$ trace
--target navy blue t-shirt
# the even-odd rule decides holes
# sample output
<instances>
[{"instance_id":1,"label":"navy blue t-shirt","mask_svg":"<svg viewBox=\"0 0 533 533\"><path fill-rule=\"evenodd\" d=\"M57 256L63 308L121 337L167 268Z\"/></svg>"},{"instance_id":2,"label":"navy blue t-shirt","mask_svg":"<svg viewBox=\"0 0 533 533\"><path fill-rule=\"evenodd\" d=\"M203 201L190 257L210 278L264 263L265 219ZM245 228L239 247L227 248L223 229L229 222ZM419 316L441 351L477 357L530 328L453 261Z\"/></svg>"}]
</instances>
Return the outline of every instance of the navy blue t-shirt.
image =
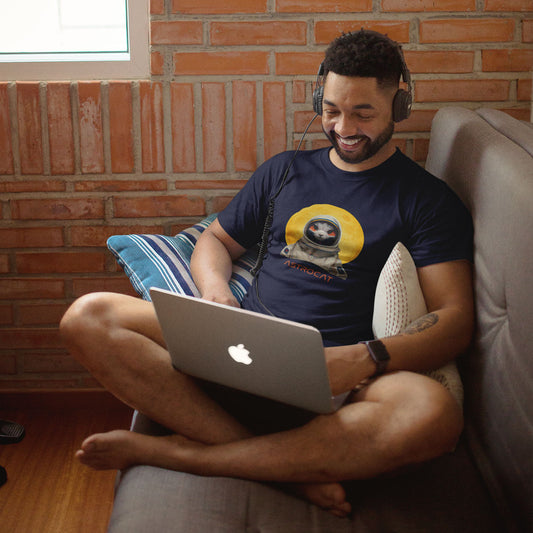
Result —
<instances>
[{"instance_id":1,"label":"navy blue t-shirt","mask_svg":"<svg viewBox=\"0 0 533 533\"><path fill-rule=\"evenodd\" d=\"M273 222L263 265L254 281L257 285L261 302L276 316L312 325L321 331L326 346L350 344L373 338L371 326L375 291L379 274L395 244L400 241L407 247L417 267L459 259L472 260L472 225L470 215L459 199L444 182L431 175L399 151L379 166L363 172L347 172L334 167L329 158L329 148L297 153L285 185L276 200ZM267 213L269 200L278 189L283 174L294 152L285 152L269 160L259 167L242 190L219 216L219 222L228 234L244 247L249 248L259 242ZM248 292L242 304L244 308L259 312L266 312L258 300L255 289Z\"/></svg>"}]
</instances>

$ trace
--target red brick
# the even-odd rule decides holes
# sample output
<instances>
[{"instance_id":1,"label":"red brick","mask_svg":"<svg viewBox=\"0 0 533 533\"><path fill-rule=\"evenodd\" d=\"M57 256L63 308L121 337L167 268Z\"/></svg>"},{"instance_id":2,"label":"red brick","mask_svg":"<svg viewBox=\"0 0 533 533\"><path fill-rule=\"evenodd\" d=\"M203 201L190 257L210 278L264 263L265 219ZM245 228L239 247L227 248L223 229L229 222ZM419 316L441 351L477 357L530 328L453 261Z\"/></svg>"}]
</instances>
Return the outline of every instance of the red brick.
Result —
<instances>
[{"instance_id":1,"label":"red brick","mask_svg":"<svg viewBox=\"0 0 533 533\"><path fill-rule=\"evenodd\" d=\"M409 42L409 21L389 21L384 20L380 21L318 21L315 25L315 41L320 44L328 44L343 33L360 30L362 28L380 32L386 34L392 39L399 42Z\"/></svg>"},{"instance_id":2,"label":"red brick","mask_svg":"<svg viewBox=\"0 0 533 533\"><path fill-rule=\"evenodd\" d=\"M43 174L43 157L42 134L39 87L39 83L29 82L19 82L17 85L17 109L20 157L22 174Z\"/></svg>"},{"instance_id":3,"label":"red brick","mask_svg":"<svg viewBox=\"0 0 533 533\"><path fill-rule=\"evenodd\" d=\"M529 43L533 43L533 19L528 19L530 20L524 20L522 23L522 41L525 42Z\"/></svg>"},{"instance_id":4,"label":"red brick","mask_svg":"<svg viewBox=\"0 0 533 533\"><path fill-rule=\"evenodd\" d=\"M395 124L395 132L429 132L431 128L431 124L435 114L436 114L437 110L413 110L409 118L399 123Z\"/></svg>"},{"instance_id":5,"label":"red brick","mask_svg":"<svg viewBox=\"0 0 533 533\"><path fill-rule=\"evenodd\" d=\"M134 169L133 138L133 124L132 91L131 82L113 82L109 84L109 108L110 130L111 160L112 173L131 173Z\"/></svg>"},{"instance_id":6,"label":"red brick","mask_svg":"<svg viewBox=\"0 0 533 533\"><path fill-rule=\"evenodd\" d=\"M7 254L0 254L0 273L8 273L9 271L9 258Z\"/></svg>"},{"instance_id":7,"label":"red brick","mask_svg":"<svg viewBox=\"0 0 533 533\"><path fill-rule=\"evenodd\" d=\"M413 157L415 161L426 161L429 147L429 139L425 138L417 138L419 139L414 139L413 144Z\"/></svg>"},{"instance_id":8,"label":"red brick","mask_svg":"<svg viewBox=\"0 0 533 533\"><path fill-rule=\"evenodd\" d=\"M324 58L324 52L282 52L275 54L276 66L276 75L281 76L286 75L290 76L309 75L316 75L320 65Z\"/></svg>"},{"instance_id":9,"label":"red brick","mask_svg":"<svg viewBox=\"0 0 533 533\"><path fill-rule=\"evenodd\" d=\"M531 121L530 108L500 108L499 110L508 114L514 118L518 120L529 122Z\"/></svg>"},{"instance_id":10,"label":"red brick","mask_svg":"<svg viewBox=\"0 0 533 533\"><path fill-rule=\"evenodd\" d=\"M32 374L35 373L72 373L85 372L85 369L69 355L65 355L45 354L40 353L25 355L23 359L23 369L24 373Z\"/></svg>"},{"instance_id":11,"label":"red brick","mask_svg":"<svg viewBox=\"0 0 533 533\"><path fill-rule=\"evenodd\" d=\"M71 245L82 247L105 246L108 238L114 235L131 234L159 234L163 233L163 227L159 225L135 225L107 226L73 226L71 229Z\"/></svg>"},{"instance_id":12,"label":"red brick","mask_svg":"<svg viewBox=\"0 0 533 533\"><path fill-rule=\"evenodd\" d=\"M64 297L64 281L60 279L46 279L40 278L36 279L22 278L16 278L8 279L2 278L0 281L0 293L4 299L12 300L17 299L59 299Z\"/></svg>"},{"instance_id":13,"label":"red brick","mask_svg":"<svg viewBox=\"0 0 533 533\"><path fill-rule=\"evenodd\" d=\"M405 56L406 62L411 73L468 73L473 71L475 52L465 51L406 51Z\"/></svg>"},{"instance_id":14,"label":"red brick","mask_svg":"<svg viewBox=\"0 0 533 533\"><path fill-rule=\"evenodd\" d=\"M532 88L532 79L525 79L523 80L518 80L517 97L518 101L531 101L533 97Z\"/></svg>"},{"instance_id":15,"label":"red brick","mask_svg":"<svg viewBox=\"0 0 533 533\"><path fill-rule=\"evenodd\" d=\"M19 317L21 325L51 325L58 324L68 307L68 304L37 303L39 304L20 304L19 309Z\"/></svg>"},{"instance_id":16,"label":"red brick","mask_svg":"<svg viewBox=\"0 0 533 533\"><path fill-rule=\"evenodd\" d=\"M352 12L368 12L372 11L372 0L277 0L276 5L276 11L280 12L301 13Z\"/></svg>"},{"instance_id":17,"label":"red brick","mask_svg":"<svg viewBox=\"0 0 533 533\"><path fill-rule=\"evenodd\" d=\"M268 62L268 53L260 51L236 51L234 52L200 52L178 53L174 53L174 74L179 75L262 75L269 73Z\"/></svg>"},{"instance_id":18,"label":"red brick","mask_svg":"<svg viewBox=\"0 0 533 533\"><path fill-rule=\"evenodd\" d=\"M102 291L109 292L114 292L133 296L137 295L131 284L126 276L123 275L119 277L109 277L103 278L99 277L81 278L73 279L73 296L77 297L94 292L98 292Z\"/></svg>"},{"instance_id":19,"label":"red brick","mask_svg":"<svg viewBox=\"0 0 533 533\"><path fill-rule=\"evenodd\" d=\"M226 150L225 127L226 118L225 113L225 88L223 83L202 83L202 127L203 149L203 167L204 172L222 172L226 170Z\"/></svg>"},{"instance_id":20,"label":"red brick","mask_svg":"<svg viewBox=\"0 0 533 533\"><path fill-rule=\"evenodd\" d=\"M264 141L264 158L267 159L280 152L286 149L287 136L286 131L286 115L285 92L285 84L282 82L263 82L263 107ZM304 97L305 95L305 83L304 86Z\"/></svg>"},{"instance_id":21,"label":"red brick","mask_svg":"<svg viewBox=\"0 0 533 533\"><path fill-rule=\"evenodd\" d=\"M164 14L165 12L165 1L163 0L150 0L150 13L153 14Z\"/></svg>"},{"instance_id":22,"label":"red brick","mask_svg":"<svg viewBox=\"0 0 533 533\"><path fill-rule=\"evenodd\" d=\"M234 179L220 180L212 180L198 179L196 180L180 180L175 182L176 189L207 190L226 190L230 189L239 190L247 183L247 180ZM189 226L184 226L184 229Z\"/></svg>"},{"instance_id":23,"label":"red brick","mask_svg":"<svg viewBox=\"0 0 533 533\"><path fill-rule=\"evenodd\" d=\"M381 10L384 12L422 12L445 11L459 11L461 12L476 11L476 0L382 0Z\"/></svg>"},{"instance_id":24,"label":"red brick","mask_svg":"<svg viewBox=\"0 0 533 533\"><path fill-rule=\"evenodd\" d=\"M37 181L33 180L17 181L0 181L0 192L5 193L36 192L60 192L66 190L66 186L64 181L46 179L42 178Z\"/></svg>"},{"instance_id":25,"label":"red brick","mask_svg":"<svg viewBox=\"0 0 533 533\"><path fill-rule=\"evenodd\" d=\"M252 22L215 22L211 23L210 36L211 44L216 46L247 45L279 45L298 44L305 45L306 41L307 23L298 21L254 21Z\"/></svg>"},{"instance_id":26,"label":"red brick","mask_svg":"<svg viewBox=\"0 0 533 533\"><path fill-rule=\"evenodd\" d=\"M480 19L478 18L465 20L461 19L428 20L420 22L420 43L458 43L481 42L501 42L510 41L513 39L515 23L513 19Z\"/></svg>"},{"instance_id":27,"label":"red brick","mask_svg":"<svg viewBox=\"0 0 533 533\"><path fill-rule=\"evenodd\" d=\"M142 155L142 169L144 173L157 172L164 172L165 168L165 160L164 145L163 94L162 83L140 82L141 129Z\"/></svg>"},{"instance_id":28,"label":"red brick","mask_svg":"<svg viewBox=\"0 0 533 533\"><path fill-rule=\"evenodd\" d=\"M192 84L171 83L171 117L173 168L174 172L192 172L196 171L196 149L194 131L194 101L193 88Z\"/></svg>"},{"instance_id":29,"label":"red brick","mask_svg":"<svg viewBox=\"0 0 533 533\"><path fill-rule=\"evenodd\" d=\"M64 243L62 228L54 227L52 228L4 228L0 229L0 248L34 248L61 247Z\"/></svg>"},{"instance_id":30,"label":"red brick","mask_svg":"<svg viewBox=\"0 0 533 533\"><path fill-rule=\"evenodd\" d=\"M312 120L315 114L311 109L308 111L298 111L294 113L294 131L297 133L303 133L310 120ZM322 132L321 119L317 118L310 127L308 131L310 133L317 133Z\"/></svg>"},{"instance_id":31,"label":"red brick","mask_svg":"<svg viewBox=\"0 0 533 533\"><path fill-rule=\"evenodd\" d=\"M256 169L257 165L257 123L256 100L256 83L252 81L236 81L232 83L233 91L233 152L235 171L252 171Z\"/></svg>"},{"instance_id":32,"label":"red brick","mask_svg":"<svg viewBox=\"0 0 533 533\"><path fill-rule=\"evenodd\" d=\"M214 14L227 14L250 13L265 13L267 10L267 0L225 0L222 2L219 0L172 0L172 13Z\"/></svg>"},{"instance_id":33,"label":"red brick","mask_svg":"<svg viewBox=\"0 0 533 533\"><path fill-rule=\"evenodd\" d=\"M500 50L482 50L482 70L488 72L526 72L533 69L533 49L508 49Z\"/></svg>"},{"instance_id":34,"label":"red brick","mask_svg":"<svg viewBox=\"0 0 533 533\"><path fill-rule=\"evenodd\" d=\"M11 125L9 113L9 102L7 89L8 85L7 83L0 83L0 174L13 174L14 170L11 137Z\"/></svg>"},{"instance_id":35,"label":"red brick","mask_svg":"<svg viewBox=\"0 0 533 533\"><path fill-rule=\"evenodd\" d=\"M503 101L508 99L509 95L509 80L421 80L416 83L416 100L420 102L451 102L468 101L472 102L491 101Z\"/></svg>"},{"instance_id":36,"label":"red brick","mask_svg":"<svg viewBox=\"0 0 533 533\"><path fill-rule=\"evenodd\" d=\"M165 179L152 180L147 179L143 180L91 180L76 182L74 187L76 192L89 192L93 191L106 192L133 191L163 191L167 189L167 183Z\"/></svg>"},{"instance_id":37,"label":"red brick","mask_svg":"<svg viewBox=\"0 0 533 533\"><path fill-rule=\"evenodd\" d=\"M19 274L60 273L100 272L104 271L105 263L104 252L25 252L16 254L16 267Z\"/></svg>"},{"instance_id":38,"label":"red brick","mask_svg":"<svg viewBox=\"0 0 533 533\"><path fill-rule=\"evenodd\" d=\"M212 200L212 208L213 212L219 212L223 210L231 201L233 197L229 196L223 196L221 197L217 197Z\"/></svg>"},{"instance_id":39,"label":"red brick","mask_svg":"<svg viewBox=\"0 0 533 533\"><path fill-rule=\"evenodd\" d=\"M49 82L47 85L47 102L51 173L54 174L73 174L75 169L74 160L74 146L72 120L70 92L70 84L65 82Z\"/></svg>"},{"instance_id":40,"label":"red brick","mask_svg":"<svg viewBox=\"0 0 533 533\"><path fill-rule=\"evenodd\" d=\"M79 104L80 153L81 163L81 171L84 173L103 173L105 169L104 161L103 140L102 114L101 103L101 91L100 82L82 82L78 82Z\"/></svg>"},{"instance_id":41,"label":"red brick","mask_svg":"<svg viewBox=\"0 0 533 533\"><path fill-rule=\"evenodd\" d=\"M205 214L205 201L200 197L181 195L173 196L138 197L134 198L114 198L113 202L114 206L114 216L120 218L157 217L172 217L201 215Z\"/></svg>"},{"instance_id":42,"label":"red brick","mask_svg":"<svg viewBox=\"0 0 533 533\"><path fill-rule=\"evenodd\" d=\"M532 11L533 9L531 4L531 0L485 0L485 11Z\"/></svg>"},{"instance_id":43,"label":"red brick","mask_svg":"<svg viewBox=\"0 0 533 533\"><path fill-rule=\"evenodd\" d=\"M13 375L17 373L17 361L15 356L11 355L4 354L0 354L0 374L9 374ZM2 381L2 389L4 390L8 389L5 386L5 381Z\"/></svg>"},{"instance_id":44,"label":"red brick","mask_svg":"<svg viewBox=\"0 0 533 533\"><path fill-rule=\"evenodd\" d=\"M11 305L0 305L0 324L4 325L13 324L13 310Z\"/></svg>"},{"instance_id":45,"label":"red brick","mask_svg":"<svg viewBox=\"0 0 533 533\"><path fill-rule=\"evenodd\" d=\"M151 24L151 44L156 45L163 45L167 44L174 45L191 45L203 43L203 25L201 21L153 21Z\"/></svg>"},{"instance_id":46,"label":"red brick","mask_svg":"<svg viewBox=\"0 0 533 533\"><path fill-rule=\"evenodd\" d=\"M294 80L292 83L292 99L293 103L305 103L306 99L306 90L307 82L300 80Z\"/></svg>"},{"instance_id":47,"label":"red brick","mask_svg":"<svg viewBox=\"0 0 533 533\"><path fill-rule=\"evenodd\" d=\"M104 207L102 199L90 198L81 198L77 199L71 198L69 199L37 199L11 200L11 206L12 218L18 220L67 220L90 219L99 219L104 217Z\"/></svg>"},{"instance_id":48,"label":"red brick","mask_svg":"<svg viewBox=\"0 0 533 533\"><path fill-rule=\"evenodd\" d=\"M37 349L62 348L63 345L57 328L14 328L10 329L0 329L0 347L12 349Z\"/></svg>"},{"instance_id":49,"label":"red brick","mask_svg":"<svg viewBox=\"0 0 533 533\"><path fill-rule=\"evenodd\" d=\"M152 75L164 75L164 55L157 51L151 53L150 58L150 71Z\"/></svg>"}]
</instances>

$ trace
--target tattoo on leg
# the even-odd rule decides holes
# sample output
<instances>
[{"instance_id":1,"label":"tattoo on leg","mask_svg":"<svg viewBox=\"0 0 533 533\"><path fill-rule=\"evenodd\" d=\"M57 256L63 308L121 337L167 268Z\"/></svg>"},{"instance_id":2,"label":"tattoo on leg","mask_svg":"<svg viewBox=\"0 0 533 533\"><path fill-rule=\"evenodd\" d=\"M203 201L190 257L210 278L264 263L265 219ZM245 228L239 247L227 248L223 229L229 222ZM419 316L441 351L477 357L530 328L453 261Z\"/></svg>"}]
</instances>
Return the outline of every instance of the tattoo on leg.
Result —
<instances>
[{"instance_id":1,"label":"tattoo on leg","mask_svg":"<svg viewBox=\"0 0 533 533\"><path fill-rule=\"evenodd\" d=\"M430 313L421 317L410 324L401 332L405 334L409 335L418 333L427 329L431 327L437 323L439 319L438 315L435 313Z\"/></svg>"}]
</instances>

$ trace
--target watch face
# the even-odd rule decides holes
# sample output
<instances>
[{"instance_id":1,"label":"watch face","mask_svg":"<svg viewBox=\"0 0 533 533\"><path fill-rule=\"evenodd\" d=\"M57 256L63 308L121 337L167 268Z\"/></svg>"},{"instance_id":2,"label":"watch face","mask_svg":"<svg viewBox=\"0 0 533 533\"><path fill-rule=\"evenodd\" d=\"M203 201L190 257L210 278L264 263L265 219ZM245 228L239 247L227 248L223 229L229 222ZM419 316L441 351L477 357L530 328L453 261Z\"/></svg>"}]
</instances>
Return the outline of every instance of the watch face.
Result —
<instances>
[{"instance_id":1,"label":"watch face","mask_svg":"<svg viewBox=\"0 0 533 533\"><path fill-rule=\"evenodd\" d=\"M390 360L390 356L387 351L385 346L382 342L378 340L370 341L366 343L370 354L372 358L376 365L376 373L373 375L378 375L382 374L385 370L387 366L388 361Z\"/></svg>"}]
</instances>

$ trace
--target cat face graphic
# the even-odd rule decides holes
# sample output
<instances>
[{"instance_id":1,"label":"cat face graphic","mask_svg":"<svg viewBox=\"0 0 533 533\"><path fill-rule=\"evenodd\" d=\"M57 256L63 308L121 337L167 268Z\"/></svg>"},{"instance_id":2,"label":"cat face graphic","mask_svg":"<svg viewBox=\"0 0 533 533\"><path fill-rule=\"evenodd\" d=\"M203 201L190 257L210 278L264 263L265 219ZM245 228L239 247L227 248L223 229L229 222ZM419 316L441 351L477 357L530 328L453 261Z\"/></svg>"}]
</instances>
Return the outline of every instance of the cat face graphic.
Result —
<instances>
[{"instance_id":1,"label":"cat face graphic","mask_svg":"<svg viewBox=\"0 0 533 533\"><path fill-rule=\"evenodd\" d=\"M322 219L314 219L308 223L305 229L305 236L310 241L325 246L329 246L337 244L340 238L340 229L338 225L330 221Z\"/></svg>"}]
</instances>

